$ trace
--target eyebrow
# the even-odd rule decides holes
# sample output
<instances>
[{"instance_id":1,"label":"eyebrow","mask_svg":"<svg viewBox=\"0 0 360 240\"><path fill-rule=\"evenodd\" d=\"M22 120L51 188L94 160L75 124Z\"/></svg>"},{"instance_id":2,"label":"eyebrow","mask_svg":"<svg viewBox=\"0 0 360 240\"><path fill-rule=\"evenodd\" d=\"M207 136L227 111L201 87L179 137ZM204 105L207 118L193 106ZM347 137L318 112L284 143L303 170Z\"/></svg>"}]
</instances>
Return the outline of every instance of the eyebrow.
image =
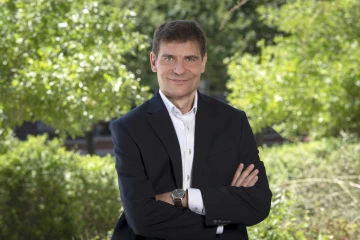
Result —
<instances>
[{"instance_id":1,"label":"eyebrow","mask_svg":"<svg viewBox=\"0 0 360 240\"><path fill-rule=\"evenodd\" d=\"M185 58L190 58L199 59L199 57L195 55L188 55L190 56L185 56Z\"/></svg>"},{"instance_id":2,"label":"eyebrow","mask_svg":"<svg viewBox=\"0 0 360 240\"><path fill-rule=\"evenodd\" d=\"M162 54L161 57L174 57L174 55L168 54Z\"/></svg>"},{"instance_id":3,"label":"eyebrow","mask_svg":"<svg viewBox=\"0 0 360 240\"><path fill-rule=\"evenodd\" d=\"M186 55L188 56L184 56L184 58L190 58L199 59L199 56L193 55ZM170 57L175 58L175 56L170 54L162 54L161 57Z\"/></svg>"}]
</instances>

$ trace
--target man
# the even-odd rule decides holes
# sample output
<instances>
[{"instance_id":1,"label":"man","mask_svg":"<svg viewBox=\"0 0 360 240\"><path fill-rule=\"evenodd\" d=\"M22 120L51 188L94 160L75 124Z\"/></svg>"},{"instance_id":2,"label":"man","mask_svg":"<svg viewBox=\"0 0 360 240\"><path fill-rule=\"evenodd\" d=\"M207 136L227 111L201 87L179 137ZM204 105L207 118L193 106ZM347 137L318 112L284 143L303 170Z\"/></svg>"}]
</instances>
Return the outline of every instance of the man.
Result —
<instances>
[{"instance_id":1,"label":"man","mask_svg":"<svg viewBox=\"0 0 360 240\"><path fill-rule=\"evenodd\" d=\"M246 226L257 224L268 216L272 194L269 188L264 165L259 159L255 141L245 113L226 104L197 92L197 88L207 60L205 35L197 23L192 21L174 21L161 24L154 33L153 48L150 57L151 68L157 75L160 90L156 92L153 98L111 123L119 185L124 212L116 225L112 239L160 239L175 240L248 239Z\"/></svg>"}]
</instances>

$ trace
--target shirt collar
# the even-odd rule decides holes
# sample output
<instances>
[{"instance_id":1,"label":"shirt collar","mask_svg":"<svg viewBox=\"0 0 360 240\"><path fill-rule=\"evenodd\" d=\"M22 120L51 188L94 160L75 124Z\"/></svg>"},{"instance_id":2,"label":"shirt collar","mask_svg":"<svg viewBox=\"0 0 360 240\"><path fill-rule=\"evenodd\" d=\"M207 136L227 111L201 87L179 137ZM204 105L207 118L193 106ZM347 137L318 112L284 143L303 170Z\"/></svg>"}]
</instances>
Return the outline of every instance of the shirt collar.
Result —
<instances>
[{"instance_id":1,"label":"shirt collar","mask_svg":"<svg viewBox=\"0 0 360 240\"><path fill-rule=\"evenodd\" d=\"M172 109L177 110L181 113L181 111L165 96L163 92L159 89L159 93L164 103L166 108L170 115L170 113L174 110ZM188 112L193 112L195 115L197 111L198 98L198 94L196 90L195 95L193 106L191 110Z\"/></svg>"}]
</instances>

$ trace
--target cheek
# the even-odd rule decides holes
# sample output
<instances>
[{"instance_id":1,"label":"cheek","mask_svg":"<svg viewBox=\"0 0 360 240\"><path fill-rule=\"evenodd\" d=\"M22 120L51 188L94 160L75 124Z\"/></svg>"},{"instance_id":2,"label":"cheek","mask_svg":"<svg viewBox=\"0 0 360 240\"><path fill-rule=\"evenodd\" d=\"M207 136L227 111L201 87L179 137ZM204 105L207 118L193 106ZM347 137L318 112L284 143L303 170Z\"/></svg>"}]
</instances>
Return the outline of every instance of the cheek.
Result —
<instances>
[{"instance_id":1,"label":"cheek","mask_svg":"<svg viewBox=\"0 0 360 240\"><path fill-rule=\"evenodd\" d=\"M199 78L202 72L202 68L196 67L198 68L194 68L189 71L193 74L192 75Z\"/></svg>"},{"instance_id":2,"label":"cheek","mask_svg":"<svg viewBox=\"0 0 360 240\"><path fill-rule=\"evenodd\" d=\"M159 80L163 80L161 79L164 78L165 73L164 75L164 69L162 68L157 68L157 76Z\"/></svg>"},{"instance_id":3,"label":"cheek","mask_svg":"<svg viewBox=\"0 0 360 240\"><path fill-rule=\"evenodd\" d=\"M162 67L158 68L158 73L162 76L166 76L170 74L171 74L172 70L172 68L168 66L160 66Z\"/></svg>"}]
</instances>

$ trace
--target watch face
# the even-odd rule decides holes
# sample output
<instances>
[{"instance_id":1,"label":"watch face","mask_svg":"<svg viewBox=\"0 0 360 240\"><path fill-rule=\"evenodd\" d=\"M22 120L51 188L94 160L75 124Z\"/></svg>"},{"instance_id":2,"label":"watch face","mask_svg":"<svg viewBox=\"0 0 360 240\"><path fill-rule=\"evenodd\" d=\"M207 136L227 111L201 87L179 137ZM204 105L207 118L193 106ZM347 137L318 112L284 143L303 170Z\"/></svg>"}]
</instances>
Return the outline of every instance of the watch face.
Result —
<instances>
[{"instance_id":1,"label":"watch face","mask_svg":"<svg viewBox=\"0 0 360 240\"><path fill-rule=\"evenodd\" d=\"M185 195L185 190L181 189L177 189L172 192L172 197L175 199L182 199Z\"/></svg>"}]
</instances>

